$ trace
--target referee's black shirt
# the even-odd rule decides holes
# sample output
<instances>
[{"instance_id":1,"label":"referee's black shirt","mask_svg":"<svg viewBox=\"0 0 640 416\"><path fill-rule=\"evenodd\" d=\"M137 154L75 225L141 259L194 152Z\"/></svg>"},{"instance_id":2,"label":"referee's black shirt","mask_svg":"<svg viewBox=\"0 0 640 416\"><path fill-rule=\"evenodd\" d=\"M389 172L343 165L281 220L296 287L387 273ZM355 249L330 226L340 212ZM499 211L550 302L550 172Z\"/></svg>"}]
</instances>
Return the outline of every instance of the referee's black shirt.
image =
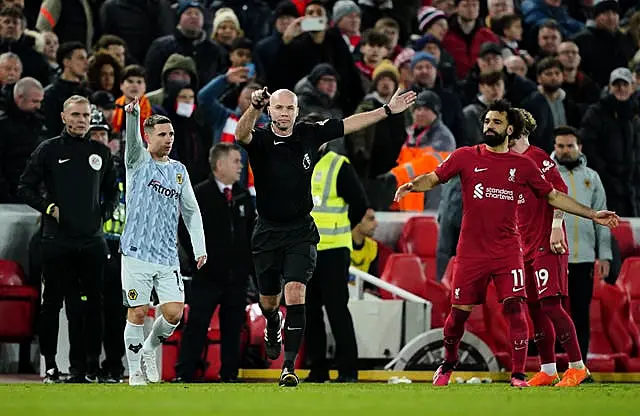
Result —
<instances>
[{"instance_id":1,"label":"referee's black shirt","mask_svg":"<svg viewBox=\"0 0 640 416\"><path fill-rule=\"evenodd\" d=\"M319 148L323 143L344 136L344 127L342 119L329 119L315 123L302 122L295 125L290 136L282 137L273 133L270 124L253 130L251 143L242 145L247 150L253 171L258 215L268 221L280 223L296 222L308 216L314 208L311 193L311 182L313 170L319 158Z\"/></svg>"}]
</instances>

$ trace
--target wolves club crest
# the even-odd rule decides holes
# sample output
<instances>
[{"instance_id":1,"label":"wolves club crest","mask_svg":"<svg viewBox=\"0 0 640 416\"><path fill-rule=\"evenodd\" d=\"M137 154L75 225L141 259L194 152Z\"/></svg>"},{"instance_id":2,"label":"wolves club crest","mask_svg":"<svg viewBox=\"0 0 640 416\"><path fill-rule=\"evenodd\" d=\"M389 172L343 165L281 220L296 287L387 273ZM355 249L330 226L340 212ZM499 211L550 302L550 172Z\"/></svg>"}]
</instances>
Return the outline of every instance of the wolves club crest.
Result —
<instances>
[{"instance_id":1,"label":"wolves club crest","mask_svg":"<svg viewBox=\"0 0 640 416\"><path fill-rule=\"evenodd\" d=\"M183 175L180 173L179 172L176 176L176 180L179 185L181 185L183 182Z\"/></svg>"}]
</instances>

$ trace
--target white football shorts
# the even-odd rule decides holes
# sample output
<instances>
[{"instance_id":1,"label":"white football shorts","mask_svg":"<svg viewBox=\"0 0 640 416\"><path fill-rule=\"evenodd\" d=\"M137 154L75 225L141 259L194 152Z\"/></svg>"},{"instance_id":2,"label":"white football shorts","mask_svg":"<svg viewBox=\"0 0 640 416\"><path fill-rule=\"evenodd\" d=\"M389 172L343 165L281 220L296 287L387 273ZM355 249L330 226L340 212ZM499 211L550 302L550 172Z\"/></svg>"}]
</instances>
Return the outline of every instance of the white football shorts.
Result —
<instances>
[{"instance_id":1,"label":"white football shorts","mask_svg":"<svg viewBox=\"0 0 640 416\"><path fill-rule=\"evenodd\" d=\"M184 283L178 266L170 266L146 262L130 256L122 255L121 270L122 268L121 277L124 301L126 306L133 307L148 305L151 299L152 289L155 289L160 304L172 302L179 302L184 303Z\"/></svg>"}]
</instances>

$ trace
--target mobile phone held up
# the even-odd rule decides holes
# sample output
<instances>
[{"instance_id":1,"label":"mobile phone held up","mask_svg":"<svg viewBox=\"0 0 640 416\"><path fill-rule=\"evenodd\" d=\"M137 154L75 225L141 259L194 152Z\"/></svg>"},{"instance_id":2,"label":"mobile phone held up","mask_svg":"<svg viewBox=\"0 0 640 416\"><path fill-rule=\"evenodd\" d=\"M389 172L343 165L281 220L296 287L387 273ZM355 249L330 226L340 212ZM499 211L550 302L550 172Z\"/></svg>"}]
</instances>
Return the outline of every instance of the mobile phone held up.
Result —
<instances>
[{"instance_id":1,"label":"mobile phone held up","mask_svg":"<svg viewBox=\"0 0 640 416\"><path fill-rule=\"evenodd\" d=\"M305 17L301 23L301 29L305 32L323 31L326 30L327 22L326 17Z\"/></svg>"},{"instance_id":2,"label":"mobile phone held up","mask_svg":"<svg viewBox=\"0 0 640 416\"><path fill-rule=\"evenodd\" d=\"M255 64L253 63L249 63L244 66L247 68L248 72L247 77L250 79L255 77L256 71Z\"/></svg>"}]
</instances>

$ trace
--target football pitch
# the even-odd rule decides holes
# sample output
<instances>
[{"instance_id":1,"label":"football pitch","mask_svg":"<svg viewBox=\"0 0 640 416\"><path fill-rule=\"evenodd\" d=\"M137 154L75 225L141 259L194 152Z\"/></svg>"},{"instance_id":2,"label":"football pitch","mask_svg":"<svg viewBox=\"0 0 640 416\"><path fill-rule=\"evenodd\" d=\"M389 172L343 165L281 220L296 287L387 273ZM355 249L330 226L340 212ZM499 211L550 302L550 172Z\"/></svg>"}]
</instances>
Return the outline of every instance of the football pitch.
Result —
<instances>
[{"instance_id":1,"label":"football pitch","mask_svg":"<svg viewBox=\"0 0 640 416\"><path fill-rule=\"evenodd\" d=\"M446 388L435 388L425 383L390 385L381 383L302 385L294 389L284 389L270 383L246 384L164 384L134 388L125 385L58 385L24 384L0 385L0 416L17 415L159 415L164 414L173 416L250 414L255 415L352 415L356 414L397 416L410 415L462 415L466 416L512 414L518 416L574 415L587 416L637 415L640 408L640 384L591 384L572 389L542 388L514 389L503 383L472 385L451 385Z\"/></svg>"}]
</instances>

